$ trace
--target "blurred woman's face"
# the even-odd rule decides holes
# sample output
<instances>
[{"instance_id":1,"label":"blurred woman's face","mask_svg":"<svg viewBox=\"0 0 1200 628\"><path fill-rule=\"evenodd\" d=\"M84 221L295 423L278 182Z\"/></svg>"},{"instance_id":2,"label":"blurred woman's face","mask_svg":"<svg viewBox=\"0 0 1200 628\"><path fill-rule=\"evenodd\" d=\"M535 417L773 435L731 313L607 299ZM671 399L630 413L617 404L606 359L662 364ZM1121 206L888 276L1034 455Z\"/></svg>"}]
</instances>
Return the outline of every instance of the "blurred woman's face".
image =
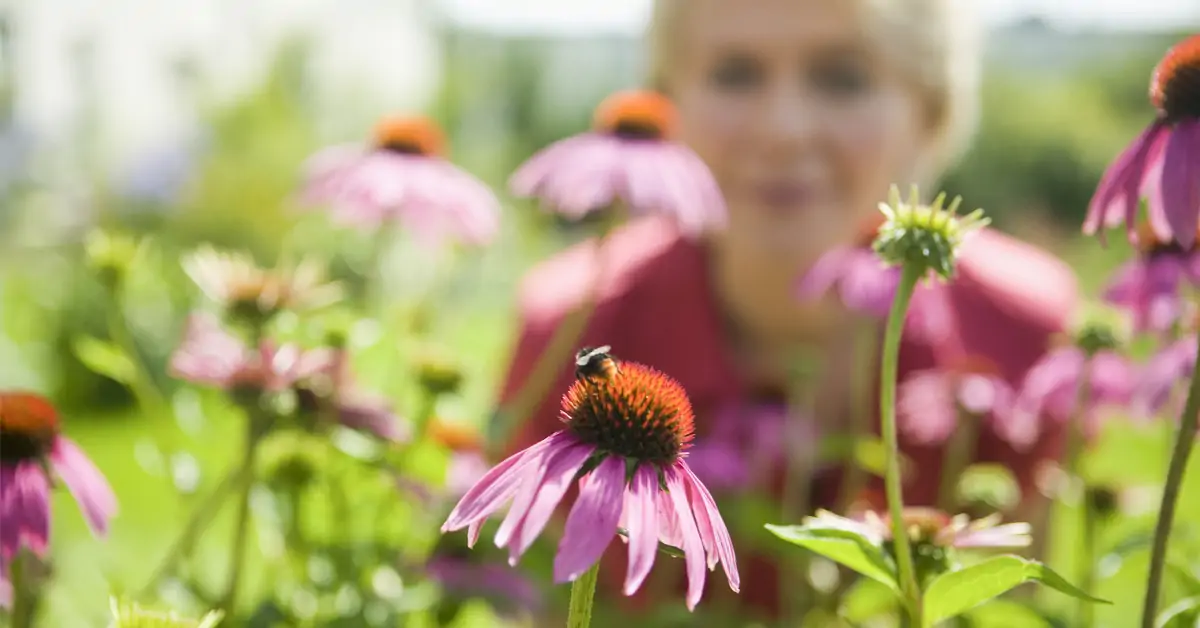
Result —
<instances>
[{"instance_id":1,"label":"blurred woman's face","mask_svg":"<svg viewBox=\"0 0 1200 628\"><path fill-rule=\"evenodd\" d=\"M914 91L889 61L890 51L863 31L860 2L845 0L689 0L674 33L674 52L667 86L680 110L683 139L706 161L720 184L730 209L730 224L722 244L775 255L782 264L805 264L831 245L848 240L896 182L905 190L917 175L927 133L926 114Z\"/></svg>"}]
</instances>

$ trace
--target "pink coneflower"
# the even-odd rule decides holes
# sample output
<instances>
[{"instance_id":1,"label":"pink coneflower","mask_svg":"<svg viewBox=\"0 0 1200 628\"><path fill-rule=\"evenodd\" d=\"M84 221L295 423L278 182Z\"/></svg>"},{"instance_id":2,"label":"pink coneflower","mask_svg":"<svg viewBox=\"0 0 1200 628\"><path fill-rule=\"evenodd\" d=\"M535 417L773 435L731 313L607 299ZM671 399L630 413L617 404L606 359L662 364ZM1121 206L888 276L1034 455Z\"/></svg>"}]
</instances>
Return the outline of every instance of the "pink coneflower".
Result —
<instances>
[{"instance_id":1,"label":"pink coneflower","mask_svg":"<svg viewBox=\"0 0 1200 628\"><path fill-rule=\"evenodd\" d=\"M327 351L305 351L295 345L277 346L269 340L263 340L257 349L252 349L221 327L215 317L205 314L193 314L188 319L184 338L171 357L169 369L172 376L195 383L225 389L249 389L279 391L286 389L298 380L312 376L328 367L331 357Z\"/></svg>"},{"instance_id":2,"label":"pink coneflower","mask_svg":"<svg viewBox=\"0 0 1200 628\"><path fill-rule=\"evenodd\" d=\"M704 162L687 147L672 140L676 124L676 114L673 104L665 97L654 92L628 91L611 95L596 110L593 130L557 142L539 152L517 170L509 183L513 193L519 196L540 198L548 207L572 220L622 201L631 214L665 214L675 220L686 235L695 236L725 224L726 212L724 201L716 182Z\"/></svg>"},{"instance_id":3,"label":"pink coneflower","mask_svg":"<svg viewBox=\"0 0 1200 628\"><path fill-rule=\"evenodd\" d=\"M205 295L236 315L258 320L284 310L311 310L329 305L342 298L341 284L326 281L324 266L313 260L306 260L292 267L280 266L274 269L261 269L248 254L218 251L210 246L204 246L182 260L184 269Z\"/></svg>"},{"instance_id":4,"label":"pink coneflower","mask_svg":"<svg viewBox=\"0 0 1200 628\"><path fill-rule=\"evenodd\" d=\"M107 534L108 522L117 512L116 497L103 475L74 443L60 434L57 414L53 406L44 398L31 393L8 391L0 393L0 588L6 588L8 566L23 546L44 557L49 543L51 513L50 509L51 489L55 479L62 481L78 503L91 529L98 537Z\"/></svg>"},{"instance_id":5,"label":"pink coneflower","mask_svg":"<svg viewBox=\"0 0 1200 628\"><path fill-rule=\"evenodd\" d=\"M1102 409L1118 406L1127 406L1131 400L1136 379L1136 367L1123 356L1112 350L1097 350L1090 358L1084 350L1076 346L1064 346L1047 352L1027 373L1014 405L1009 432L1009 441L1019 446L1027 447L1038 439L1042 417L1064 423L1070 421L1079 411L1083 412L1085 426L1094 430ZM1085 408L1076 409L1079 387L1085 366L1090 369L1089 386Z\"/></svg>"},{"instance_id":6,"label":"pink coneflower","mask_svg":"<svg viewBox=\"0 0 1200 628\"><path fill-rule=\"evenodd\" d=\"M938 510L919 507L904 508L903 517L911 542L945 548L1016 548L1029 546L1031 542L1031 526L1027 523L1010 523L1000 525L1000 514L972 521L969 516L962 514L953 516ZM842 517L826 510L818 510L815 517L806 518L805 525L811 528L820 528L850 531L863 537L874 545L883 546L893 538L891 518L886 512L882 516L872 511L867 511L857 518Z\"/></svg>"},{"instance_id":7,"label":"pink coneflower","mask_svg":"<svg viewBox=\"0 0 1200 628\"><path fill-rule=\"evenodd\" d=\"M1134 416L1145 417L1159 416L1167 409L1177 416L1183 407L1172 407L1182 400L1175 398L1182 382L1188 381L1196 365L1196 339L1193 334L1164 347L1148 361L1141 372L1133 397Z\"/></svg>"},{"instance_id":8,"label":"pink coneflower","mask_svg":"<svg viewBox=\"0 0 1200 628\"><path fill-rule=\"evenodd\" d=\"M597 563L621 526L629 538L629 566L623 590L630 596L641 586L655 561L659 539L684 551L688 578L687 607L693 610L703 592L706 565L711 570L720 561L732 590L737 591L740 583L732 542L712 496L684 461L693 435L693 413L684 389L670 377L644 365L616 361L585 349L606 368L580 367L577 378L562 400L562 419L566 427L507 459L487 473L457 504L442 527L443 532L468 528L469 544L476 540L486 519L511 499L510 508L495 537L496 545L509 548L510 562L515 563L544 528L569 487L578 478L580 493L569 513L554 564L555 581L572 581Z\"/></svg>"},{"instance_id":9,"label":"pink coneflower","mask_svg":"<svg viewBox=\"0 0 1200 628\"><path fill-rule=\"evenodd\" d=\"M1194 246L1186 249L1177 242L1159 240L1147 221L1143 221L1139 229L1138 243L1141 250L1138 256L1117 270L1104 295L1105 300L1132 313L1134 329L1138 331L1168 331L1183 317L1186 302L1181 293L1184 283L1200 287L1200 252Z\"/></svg>"},{"instance_id":10,"label":"pink coneflower","mask_svg":"<svg viewBox=\"0 0 1200 628\"><path fill-rule=\"evenodd\" d=\"M305 355L306 364L294 387L298 398L302 420L312 420L307 426L314 429L328 416L344 427L369 433L381 439L396 442L408 440L411 435L411 427L397 417L387 399L361 390L355 383L350 369L348 353L343 349L309 351Z\"/></svg>"},{"instance_id":11,"label":"pink coneflower","mask_svg":"<svg viewBox=\"0 0 1200 628\"><path fill-rule=\"evenodd\" d=\"M762 485L785 461L785 457L805 456L811 458L816 456L817 431L816 424L810 417L802 416L789 417L787 407L782 404L736 404L725 409L715 418L714 427L708 435L697 440L689 450L688 465L707 487L718 492L725 490L736 491ZM794 421L793 430L795 441L789 447L784 440L789 437L788 421Z\"/></svg>"},{"instance_id":12,"label":"pink coneflower","mask_svg":"<svg viewBox=\"0 0 1200 628\"><path fill-rule=\"evenodd\" d=\"M945 367L912 372L899 386L897 408L898 428L908 437L921 444L932 445L944 443L954 432L963 413L973 417L987 419L999 436L1015 443L1025 444L1026 435L1012 432L1011 415L1015 392L1002 376L997 365L982 356L964 356L949 362Z\"/></svg>"},{"instance_id":13,"label":"pink coneflower","mask_svg":"<svg viewBox=\"0 0 1200 628\"><path fill-rule=\"evenodd\" d=\"M483 245L494 239L499 227L499 203L489 188L476 178L445 159L443 134L433 121L420 117L395 117L382 120L376 127L372 146L337 146L324 149L310 158L305 167L304 197L310 203L330 205L334 220L374 230L386 223L397 222L420 237L435 241L449 239L472 245Z\"/></svg>"},{"instance_id":14,"label":"pink coneflower","mask_svg":"<svg viewBox=\"0 0 1200 628\"><path fill-rule=\"evenodd\" d=\"M1160 241L1178 241L1187 250L1195 243L1200 220L1200 35L1193 35L1170 49L1154 70L1150 88L1150 98L1157 111L1157 118L1107 169L1091 202L1083 230L1089 234L1124 223L1132 239L1141 197L1147 197L1151 226Z\"/></svg>"}]
</instances>

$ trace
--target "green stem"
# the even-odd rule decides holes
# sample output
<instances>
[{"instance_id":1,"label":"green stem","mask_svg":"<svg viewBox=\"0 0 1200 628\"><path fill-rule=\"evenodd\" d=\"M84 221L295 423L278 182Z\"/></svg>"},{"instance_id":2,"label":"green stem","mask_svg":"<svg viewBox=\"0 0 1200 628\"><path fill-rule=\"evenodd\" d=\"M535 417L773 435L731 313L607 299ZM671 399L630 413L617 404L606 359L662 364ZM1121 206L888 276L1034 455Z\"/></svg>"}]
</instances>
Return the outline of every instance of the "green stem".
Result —
<instances>
[{"instance_id":1,"label":"green stem","mask_svg":"<svg viewBox=\"0 0 1200 628\"><path fill-rule=\"evenodd\" d=\"M1200 368L1193 368L1188 395L1180 422L1164 488L1153 542L1148 583L1143 607L1142 626L1146 628L1154 628L1166 557L1167 545L1174 519L1176 507L1189 457L1193 448L1200 416ZM1196 350L1200 356L1200 345ZM1200 343L1200 333L1196 338Z\"/></svg>"},{"instance_id":2,"label":"green stem","mask_svg":"<svg viewBox=\"0 0 1200 628\"><path fill-rule=\"evenodd\" d=\"M1091 595L1095 586L1095 570L1098 529L1099 523L1096 510L1093 506L1089 493L1085 491L1085 498L1083 502L1082 543L1082 554L1083 562L1081 567L1080 588L1086 593ZM1095 623L1094 604L1087 600L1079 599L1078 606L1079 627L1084 628L1091 628Z\"/></svg>"},{"instance_id":3,"label":"green stem","mask_svg":"<svg viewBox=\"0 0 1200 628\"><path fill-rule=\"evenodd\" d=\"M786 454L784 484L781 501L781 522L796 522L810 510L811 496L811 484L814 452L803 451L806 445L803 441L804 420L813 415L815 388L812 375L817 369L815 364L804 355L799 355L789 372L790 384L784 430L784 450ZM779 580L784 625L789 625L811 605L810 597L813 592L806 574L809 564L807 553L794 553L783 560L780 565L781 572Z\"/></svg>"},{"instance_id":4,"label":"green stem","mask_svg":"<svg viewBox=\"0 0 1200 628\"><path fill-rule=\"evenodd\" d=\"M567 624L567 628L586 628L590 626L593 607L593 602L597 581L599 567L598 563L591 567L576 579L572 585Z\"/></svg>"},{"instance_id":5,"label":"green stem","mask_svg":"<svg viewBox=\"0 0 1200 628\"><path fill-rule=\"evenodd\" d=\"M178 562L189 556L209 525L215 518L233 486L238 475L236 470L227 474L212 492L193 512L183 531L167 553L163 562L155 571L142 592L141 597L145 597L162 579L170 574Z\"/></svg>"},{"instance_id":6,"label":"green stem","mask_svg":"<svg viewBox=\"0 0 1200 628\"><path fill-rule=\"evenodd\" d=\"M1082 366L1076 394L1075 405L1068 439L1066 455L1067 473L1072 490L1079 489L1082 495L1080 502L1082 507L1081 538L1082 547L1079 582L1082 590L1090 595L1094 587L1096 538L1096 527L1095 514L1090 501L1088 487L1083 479L1078 476L1081 459L1086 443L1085 431L1089 401L1092 391L1092 360L1090 355ZM1078 602L1078 614L1081 628L1091 628L1094 624L1094 607L1092 603L1081 598Z\"/></svg>"},{"instance_id":7,"label":"green stem","mask_svg":"<svg viewBox=\"0 0 1200 628\"><path fill-rule=\"evenodd\" d=\"M36 569L30 564L33 559L27 551L20 551L10 567L11 586L12 590L11 628L32 628L35 624L40 597L38 578L30 572Z\"/></svg>"},{"instance_id":8,"label":"green stem","mask_svg":"<svg viewBox=\"0 0 1200 628\"><path fill-rule=\"evenodd\" d=\"M957 427L946 447L943 457L938 497L938 508L946 512L952 512L958 505L957 489L961 474L974 458L978 437L979 417L959 409Z\"/></svg>"},{"instance_id":9,"label":"green stem","mask_svg":"<svg viewBox=\"0 0 1200 628\"><path fill-rule=\"evenodd\" d=\"M896 422L896 410L895 403L898 373L898 362L901 336L908 307L923 270L919 265L905 265L887 322L883 346L881 372L880 410L883 436L887 450L887 461L885 479L886 494L890 514L895 554L899 572L901 588L907 602L908 610L914 626L922 626L922 605L920 587L916 577L912 552L903 517L904 510L899 459L900 455Z\"/></svg>"},{"instance_id":10,"label":"green stem","mask_svg":"<svg viewBox=\"0 0 1200 628\"><path fill-rule=\"evenodd\" d=\"M251 411L248 416L245 448L242 461L238 469L238 510L236 515L234 535L232 543L228 579L219 607L227 616L232 616L234 609L242 572L249 528L250 510L250 494L253 486L258 447L262 434L262 420L257 411Z\"/></svg>"}]
</instances>

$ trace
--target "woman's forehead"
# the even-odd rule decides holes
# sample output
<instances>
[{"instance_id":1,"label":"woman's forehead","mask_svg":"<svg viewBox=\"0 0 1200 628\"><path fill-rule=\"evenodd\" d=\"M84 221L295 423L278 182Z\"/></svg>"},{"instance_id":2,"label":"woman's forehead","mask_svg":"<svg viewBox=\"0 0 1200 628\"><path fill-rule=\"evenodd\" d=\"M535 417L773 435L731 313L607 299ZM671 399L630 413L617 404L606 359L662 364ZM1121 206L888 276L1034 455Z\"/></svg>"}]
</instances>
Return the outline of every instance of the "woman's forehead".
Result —
<instances>
[{"instance_id":1,"label":"woman's forehead","mask_svg":"<svg viewBox=\"0 0 1200 628\"><path fill-rule=\"evenodd\" d=\"M739 0L733 3L726 0L685 0L677 10L676 22L670 30L680 39L677 43L694 48L698 46L717 50L725 48L767 52L775 50L792 52L833 48L863 48L871 43L868 37L870 22L864 12L868 10L861 0Z\"/></svg>"}]
</instances>

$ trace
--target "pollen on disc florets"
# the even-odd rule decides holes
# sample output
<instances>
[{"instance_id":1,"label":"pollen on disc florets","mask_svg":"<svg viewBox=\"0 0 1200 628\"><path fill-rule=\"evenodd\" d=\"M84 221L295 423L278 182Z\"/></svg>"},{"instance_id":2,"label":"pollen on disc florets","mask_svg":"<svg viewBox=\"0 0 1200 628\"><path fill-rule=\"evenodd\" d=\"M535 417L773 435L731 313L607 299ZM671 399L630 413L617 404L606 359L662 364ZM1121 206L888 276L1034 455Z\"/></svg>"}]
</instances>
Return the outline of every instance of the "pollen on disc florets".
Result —
<instances>
[{"instance_id":1,"label":"pollen on disc florets","mask_svg":"<svg viewBox=\"0 0 1200 628\"><path fill-rule=\"evenodd\" d=\"M1200 35L1193 35L1171 48L1156 67L1152 76L1150 92L1151 101L1166 121L1172 124L1187 119L1200 119Z\"/></svg>"},{"instance_id":2,"label":"pollen on disc florets","mask_svg":"<svg viewBox=\"0 0 1200 628\"><path fill-rule=\"evenodd\" d=\"M594 118L594 125L597 131L628 139L662 140L671 138L674 134L677 123L677 115L674 105L667 97L652 91L622 91L609 96L597 107Z\"/></svg>"},{"instance_id":3,"label":"pollen on disc florets","mask_svg":"<svg viewBox=\"0 0 1200 628\"><path fill-rule=\"evenodd\" d=\"M441 156L445 149L445 138L436 123L425 117L396 117L385 118L377 123L374 132L375 146L381 150L403 154L426 156Z\"/></svg>"},{"instance_id":4,"label":"pollen on disc florets","mask_svg":"<svg viewBox=\"0 0 1200 628\"><path fill-rule=\"evenodd\" d=\"M962 198L957 196L944 208L945 194L939 194L931 204L921 204L917 186L912 186L908 201L903 200L897 187L892 186L887 203L881 203L880 208L885 218L872 247L888 265L917 266L922 278L931 270L947 280L953 277L959 248L966 236L989 223L980 208L961 218L956 213Z\"/></svg>"},{"instance_id":5,"label":"pollen on disc florets","mask_svg":"<svg viewBox=\"0 0 1200 628\"><path fill-rule=\"evenodd\" d=\"M595 445L605 451L637 460L665 464L673 462L690 444L693 437L694 419L692 407L682 386L672 378L652 368L637 363L621 362L619 370L610 377L583 377L576 380L564 396L562 402L562 418L570 432L583 441Z\"/></svg>"},{"instance_id":6,"label":"pollen on disc florets","mask_svg":"<svg viewBox=\"0 0 1200 628\"><path fill-rule=\"evenodd\" d=\"M48 400L34 394L17 392L0 393L0 463L36 459L41 458L51 447L58 432L58 419L56 410Z\"/></svg>"}]
</instances>

